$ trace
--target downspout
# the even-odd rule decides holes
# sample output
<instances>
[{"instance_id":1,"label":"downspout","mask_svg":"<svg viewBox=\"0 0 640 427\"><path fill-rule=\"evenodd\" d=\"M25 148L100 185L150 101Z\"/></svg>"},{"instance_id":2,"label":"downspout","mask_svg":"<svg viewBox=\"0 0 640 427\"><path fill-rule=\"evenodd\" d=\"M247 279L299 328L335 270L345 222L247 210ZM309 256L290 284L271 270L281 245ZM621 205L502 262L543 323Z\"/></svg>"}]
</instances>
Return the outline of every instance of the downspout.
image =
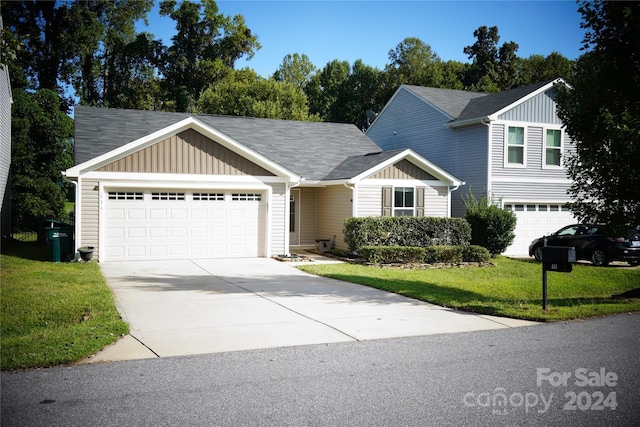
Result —
<instances>
[{"instance_id":1,"label":"downspout","mask_svg":"<svg viewBox=\"0 0 640 427\"><path fill-rule=\"evenodd\" d=\"M492 158L492 152L491 147L492 145L490 129L491 131L491 124L490 126L491 119L487 117L488 118L482 118L480 122L487 127L488 158L487 159L487 184L486 188L487 196L489 198L492 190L491 187L491 180Z\"/></svg>"},{"instance_id":2,"label":"downspout","mask_svg":"<svg viewBox=\"0 0 640 427\"><path fill-rule=\"evenodd\" d=\"M357 184L353 184L353 187L350 187L348 182L344 182L343 184L346 188L351 190L352 194L351 200L352 204L352 217L357 217L357 202L355 189Z\"/></svg>"},{"instance_id":3,"label":"downspout","mask_svg":"<svg viewBox=\"0 0 640 427\"><path fill-rule=\"evenodd\" d=\"M77 253L79 245L78 244L80 240L80 225L78 219L78 212L79 198L78 185L77 181L71 180L67 178L65 171L61 171L62 178L65 182L72 183L74 186L75 201L74 204L74 232L75 236L74 243L74 253Z\"/></svg>"},{"instance_id":4,"label":"downspout","mask_svg":"<svg viewBox=\"0 0 640 427\"><path fill-rule=\"evenodd\" d=\"M287 223L289 220L291 212L290 211L290 202L291 192L290 190L301 185L302 182L306 180L304 179L306 178L300 177L297 183L292 185L286 184L285 215L284 221L285 219L284 229L289 230L288 224ZM284 233L285 241L285 256L287 257L291 255L289 249L290 245L290 241L289 232L287 231Z\"/></svg>"},{"instance_id":5,"label":"downspout","mask_svg":"<svg viewBox=\"0 0 640 427\"><path fill-rule=\"evenodd\" d=\"M455 185L453 189L452 186L448 186L448 196L449 200L448 207L447 217L451 218L451 204L452 198L451 193L454 191L458 190L460 186L464 186L467 183L463 181L459 183L461 184Z\"/></svg>"}]
</instances>

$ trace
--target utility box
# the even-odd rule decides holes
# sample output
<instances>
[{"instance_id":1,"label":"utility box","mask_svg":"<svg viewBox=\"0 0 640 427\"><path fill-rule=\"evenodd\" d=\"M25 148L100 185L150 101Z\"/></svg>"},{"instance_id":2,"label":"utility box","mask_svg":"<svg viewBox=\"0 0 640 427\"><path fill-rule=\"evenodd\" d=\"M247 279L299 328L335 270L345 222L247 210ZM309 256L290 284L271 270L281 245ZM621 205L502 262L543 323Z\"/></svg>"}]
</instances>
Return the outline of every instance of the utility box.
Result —
<instances>
[{"instance_id":1,"label":"utility box","mask_svg":"<svg viewBox=\"0 0 640 427\"><path fill-rule=\"evenodd\" d=\"M577 261L576 256L576 252L574 247L564 246L547 246L542 248L542 262L561 263L574 263Z\"/></svg>"},{"instance_id":2,"label":"utility box","mask_svg":"<svg viewBox=\"0 0 640 427\"><path fill-rule=\"evenodd\" d=\"M325 253L330 252L330 239L317 239L316 242L316 250L320 252L321 253Z\"/></svg>"}]
</instances>

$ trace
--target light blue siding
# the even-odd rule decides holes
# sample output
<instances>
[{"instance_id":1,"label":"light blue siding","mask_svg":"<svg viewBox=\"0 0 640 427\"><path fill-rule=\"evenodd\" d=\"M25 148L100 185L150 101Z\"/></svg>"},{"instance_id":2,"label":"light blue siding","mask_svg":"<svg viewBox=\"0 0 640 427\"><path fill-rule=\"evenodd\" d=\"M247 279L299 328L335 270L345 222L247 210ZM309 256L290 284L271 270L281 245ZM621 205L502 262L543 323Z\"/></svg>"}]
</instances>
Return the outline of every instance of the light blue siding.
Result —
<instances>
[{"instance_id":1,"label":"light blue siding","mask_svg":"<svg viewBox=\"0 0 640 427\"><path fill-rule=\"evenodd\" d=\"M545 123L557 125L562 125L557 113L556 104L554 101L555 89L550 89L510 109L499 116L498 120L519 121L523 121L535 123Z\"/></svg>"},{"instance_id":2,"label":"light blue siding","mask_svg":"<svg viewBox=\"0 0 640 427\"><path fill-rule=\"evenodd\" d=\"M471 186L477 194L488 188L488 127L482 125L456 129L448 128L447 123L452 119L405 88L401 88L369 129L366 134L383 149L389 150L410 148L453 175L467 183L452 194L452 216L464 214L464 207L461 198Z\"/></svg>"}]
</instances>

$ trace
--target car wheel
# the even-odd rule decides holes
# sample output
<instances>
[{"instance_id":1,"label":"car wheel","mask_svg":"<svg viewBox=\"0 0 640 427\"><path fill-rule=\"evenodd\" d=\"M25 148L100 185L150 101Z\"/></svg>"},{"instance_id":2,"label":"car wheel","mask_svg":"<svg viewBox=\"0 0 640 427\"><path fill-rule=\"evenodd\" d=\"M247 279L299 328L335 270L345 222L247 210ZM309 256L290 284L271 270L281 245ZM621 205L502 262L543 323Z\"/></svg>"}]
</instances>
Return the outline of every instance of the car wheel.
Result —
<instances>
[{"instance_id":1,"label":"car wheel","mask_svg":"<svg viewBox=\"0 0 640 427\"><path fill-rule=\"evenodd\" d=\"M627 262L632 266L637 266L640 262L640 261L636 260L631 260Z\"/></svg>"},{"instance_id":2,"label":"car wheel","mask_svg":"<svg viewBox=\"0 0 640 427\"><path fill-rule=\"evenodd\" d=\"M598 248L594 250L593 251L591 255L591 261L594 266L604 266L608 265L609 261L604 250Z\"/></svg>"},{"instance_id":3,"label":"car wheel","mask_svg":"<svg viewBox=\"0 0 640 427\"><path fill-rule=\"evenodd\" d=\"M534 252L533 254L536 260L538 261L542 261L542 246L539 245L534 248Z\"/></svg>"}]
</instances>

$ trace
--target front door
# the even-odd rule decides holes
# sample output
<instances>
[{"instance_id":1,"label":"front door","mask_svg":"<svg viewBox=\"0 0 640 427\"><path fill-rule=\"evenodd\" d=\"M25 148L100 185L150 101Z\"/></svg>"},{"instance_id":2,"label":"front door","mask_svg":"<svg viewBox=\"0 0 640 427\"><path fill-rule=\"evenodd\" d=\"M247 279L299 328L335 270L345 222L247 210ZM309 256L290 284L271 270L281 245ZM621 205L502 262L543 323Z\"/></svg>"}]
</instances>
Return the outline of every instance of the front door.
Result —
<instances>
[{"instance_id":1,"label":"front door","mask_svg":"<svg viewBox=\"0 0 640 427\"><path fill-rule=\"evenodd\" d=\"M289 239L290 245L300 245L300 189L291 189L290 192L290 202L289 225Z\"/></svg>"}]
</instances>

